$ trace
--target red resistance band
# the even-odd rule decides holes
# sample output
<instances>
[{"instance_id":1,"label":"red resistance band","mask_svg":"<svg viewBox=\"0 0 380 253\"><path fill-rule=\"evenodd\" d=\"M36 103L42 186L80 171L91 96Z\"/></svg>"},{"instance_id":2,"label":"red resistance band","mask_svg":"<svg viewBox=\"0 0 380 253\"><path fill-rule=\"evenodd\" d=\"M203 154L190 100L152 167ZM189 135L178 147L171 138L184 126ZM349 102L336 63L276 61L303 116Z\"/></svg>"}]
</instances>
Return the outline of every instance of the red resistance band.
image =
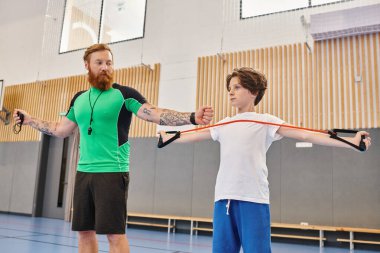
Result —
<instances>
[{"instance_id":1,"label":"red resistance band","mask_svg":"<svg viewBox=\"0 0 380 253\"><path fill-rule=\"evenodd\" d=\"M234 120L230 121L193 129L182 131L167 131L166 134L173 134L175 135L165 142L163 142L161 134L159 137L158 148L162 148L179 138L180 138L181 134L186 133L197 131L219 126L235 123L248 123L246 122L277 126L291 128L295 129L304 130L326 134L329 134L331 138L341 141L363 152L366 151L366 146L364 142L365 136L362 134L361 139L359 146L347 141L344 139L339 137L336 133L357 133L357 130L338 129L326 130L320 130L308 128L294 126L274 123L254 120Z\"/></svg>"}]
</instances>

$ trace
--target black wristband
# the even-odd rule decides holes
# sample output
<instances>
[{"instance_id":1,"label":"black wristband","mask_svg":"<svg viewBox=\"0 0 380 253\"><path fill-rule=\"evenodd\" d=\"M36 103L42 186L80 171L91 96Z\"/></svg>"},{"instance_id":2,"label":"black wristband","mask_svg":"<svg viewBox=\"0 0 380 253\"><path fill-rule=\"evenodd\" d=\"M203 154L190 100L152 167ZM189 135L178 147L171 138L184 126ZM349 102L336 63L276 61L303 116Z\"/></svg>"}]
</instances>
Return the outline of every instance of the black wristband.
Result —
<instances>
[{"instance_id":1,"label":"black wristband","mask_svg":"<svg viewBox=\"0 0 380 253\"><path fill-rule=\"evenodd\" d=\"M194 125L198 125L195 121L195 112L192 112L190 115L190 122Z\"/></svg>"}]
</instances>

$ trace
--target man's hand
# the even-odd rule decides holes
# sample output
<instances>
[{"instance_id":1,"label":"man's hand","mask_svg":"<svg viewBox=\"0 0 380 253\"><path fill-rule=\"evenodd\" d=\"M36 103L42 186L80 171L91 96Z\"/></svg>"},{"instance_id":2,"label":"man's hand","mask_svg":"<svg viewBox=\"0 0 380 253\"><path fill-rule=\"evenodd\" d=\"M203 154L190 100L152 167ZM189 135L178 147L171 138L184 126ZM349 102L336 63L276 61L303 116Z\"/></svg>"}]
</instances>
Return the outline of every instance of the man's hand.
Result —
<instances>
[{"instance_id":1,"label":"man's hand","mask_svg":"<svg viewBox=\"0 0 380 253\"><path fill-rule=\"evenodd\" d=\"M208 106L201 106L195 113L195 122L199 125L205 125L209 124L212 120L214 113L212 107Z\"/></svg>"},{"instance_id":2,"label":"man's hand","mask_svg":"<svg viewBox=\"0 0 380 253\"><path fill-rule=\"evenodd\" d=\"M21 120L18 114L16 113L18 112L22 113L24 116L24 118L23 125L27 125L29 124L31 120L31 116L25 111L20 109L15 109L13 115L13 117L16 123L17 124L21 123Z\"/></svg>"}]
</instances>

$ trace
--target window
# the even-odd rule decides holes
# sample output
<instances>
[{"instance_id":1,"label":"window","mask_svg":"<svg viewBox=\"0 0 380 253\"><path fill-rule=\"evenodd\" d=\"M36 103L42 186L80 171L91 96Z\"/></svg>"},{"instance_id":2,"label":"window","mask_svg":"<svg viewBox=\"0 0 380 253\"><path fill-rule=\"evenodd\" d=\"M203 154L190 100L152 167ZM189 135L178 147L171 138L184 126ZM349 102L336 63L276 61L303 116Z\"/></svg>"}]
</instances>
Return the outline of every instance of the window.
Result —
<instances>
[{"instance_id":1,"label":"window","mask_svg":"<svg viewBox=\"0 0 380 253\"><path fill-rule=\"evenodd\" d=\"M4 84L3 80L0 80L0 111L4 110L3 109L3 105L4 93Z\"/></svg>"},{"instance_id":2,"label":"window","mask_svg":"<svg viewBox=\"0 0 380 253\"><path fill-rule=\"evenodd\" d=\"M62 31L60 49L60 53L86 48L91 45L97 43L112 43L140 38L144 36L145 13L146 5L146 0L66 0L66 5Z\"/></svg>"},{"instance_id":3,"label":"window","mask_svg":"<svg viewBox=\"0 0 380 253\"><path fill-rule=\"evenodd\" d=\"M326 4L339 2L336 0L311 0L312 7L313 6L321 5Z\"/></svg>"},{"instance_id":4,"label":"window","mask_svg":"<svg viewBox=\"0 0 380 253\"><path fill-rule=\"evenodd\" d=\"M288 10L308 7L308 0L296 1L273 0L261 1L263 0L242 0L242 18L244 18L262 15L284 11Z\"/></svg>"},{"instance_id":5,"label":"window","mask_svg":"<svg viewBox=\"0 0 380 253\"><path fill-rule=\"evenodd\" d=\"M343 2L348 0L339 1L335 0L300 0L294 1L272 0L263 1L259 0L241 0L241 18L246 18L264 15L280 12L310 7L332 3Z\"/></svg>"}]
</instances>

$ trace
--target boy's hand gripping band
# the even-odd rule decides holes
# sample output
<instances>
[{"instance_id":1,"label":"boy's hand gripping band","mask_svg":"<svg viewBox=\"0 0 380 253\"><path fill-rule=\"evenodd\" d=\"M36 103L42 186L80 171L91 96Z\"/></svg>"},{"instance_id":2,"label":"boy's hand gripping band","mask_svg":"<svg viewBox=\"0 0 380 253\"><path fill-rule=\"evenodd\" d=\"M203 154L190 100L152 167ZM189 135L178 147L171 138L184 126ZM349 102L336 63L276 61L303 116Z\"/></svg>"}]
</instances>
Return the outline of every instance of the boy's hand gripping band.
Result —
<instances>
[{"instance_id":1,"label":"boy's hand gripping band","mask_svg":"<svg viewBox=\"0 0 380 253\"><path fill-rule=\"evenodd\" d=\"M330 139L331 138L338 140L347 144L363 152L366 151L366 146L363 140L365 139L365 136L363 135L361 136L361 140L358 146L352 143L345 140L346 139L341 138L336 134L339 133L356 133L359 131L355 130L339 129L331 129L333 130L328 130L328 134L330 135Z\"/></svg>"}]
</instances>

